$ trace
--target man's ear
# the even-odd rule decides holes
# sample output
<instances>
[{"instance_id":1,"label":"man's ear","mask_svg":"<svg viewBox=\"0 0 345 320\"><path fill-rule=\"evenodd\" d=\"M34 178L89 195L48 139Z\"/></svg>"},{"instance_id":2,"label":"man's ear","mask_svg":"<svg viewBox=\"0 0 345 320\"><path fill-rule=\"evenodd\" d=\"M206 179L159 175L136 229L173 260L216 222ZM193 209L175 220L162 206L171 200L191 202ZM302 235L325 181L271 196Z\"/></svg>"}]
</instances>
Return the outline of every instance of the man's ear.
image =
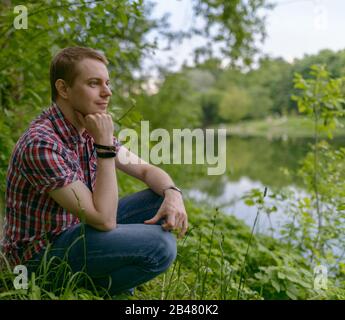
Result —
<instances>
[{"instance_id":1,"label":"man's ear","mask_svg":"<svg viewBox=\"0 0 345 320\"><path fill-rule=\"evenodd\" d=\"M59 95L60 96L65 99L69 98L68 97L67 90L67 86L66 82L62 79L57 79L55 83L55 87Z\"/></svg>"}]
</instances>

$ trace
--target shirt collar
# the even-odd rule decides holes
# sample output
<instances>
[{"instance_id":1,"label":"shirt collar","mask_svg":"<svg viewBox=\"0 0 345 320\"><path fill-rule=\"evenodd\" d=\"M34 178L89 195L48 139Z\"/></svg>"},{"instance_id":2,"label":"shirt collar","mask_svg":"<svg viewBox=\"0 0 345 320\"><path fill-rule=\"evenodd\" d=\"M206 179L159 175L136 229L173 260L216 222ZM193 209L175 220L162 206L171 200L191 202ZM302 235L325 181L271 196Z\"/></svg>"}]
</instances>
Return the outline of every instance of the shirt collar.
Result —
<instances>
[{"instance_id":1,"label":"shirt collar","mask_svg":"<svg viewBox=\"0 0 345 320\"><path fill-rule=\"evenodd\" d=\"M55 129L66 143L73 145L77 143L85 143L90 136L85 129L81 136L78 131L72 124L64 115L61 110L56 103L53 103L49 110L49 115L48 117L52 123Z\"/></svg>"}]
</instances>

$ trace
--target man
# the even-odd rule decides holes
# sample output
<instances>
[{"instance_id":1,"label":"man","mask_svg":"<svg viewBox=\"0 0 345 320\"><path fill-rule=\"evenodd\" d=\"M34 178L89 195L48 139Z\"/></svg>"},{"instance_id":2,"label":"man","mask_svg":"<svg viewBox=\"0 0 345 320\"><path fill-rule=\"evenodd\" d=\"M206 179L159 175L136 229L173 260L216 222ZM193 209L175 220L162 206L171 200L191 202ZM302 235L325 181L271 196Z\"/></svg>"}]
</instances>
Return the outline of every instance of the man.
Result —
<instances>
[{"instance_id":1,"label":"man","mask_svg":"<svg viewBox=\"0 0 345 320\"><path fill-rule=\"evenodd\" d=\"M150 280L167 269L176 257L176 240L170 231L177 229L183 237L189 225L181 193L167 173L159 168L147 163L121 145L113 135L114 128L111 116L107 112L111 91L106 57L102 54L90 48L70 47L59 52L52 61L50 72L53 105L41 114L17 142L10 161L7 178L6 207L3 248L7 256L16 264L25 263L32 268L41 260L48 244L52 244L47 256L65 258L74 272L83 270L98 284L106 287L110 284L109 294L116 294ZM119 200L116 173L116 168L146 183L150 188ZM129 161L121 162L126 156ZM84 229L81 220L86 222ZM83 229L84 237L80 237Z\"/></svg>"}]
</instances>

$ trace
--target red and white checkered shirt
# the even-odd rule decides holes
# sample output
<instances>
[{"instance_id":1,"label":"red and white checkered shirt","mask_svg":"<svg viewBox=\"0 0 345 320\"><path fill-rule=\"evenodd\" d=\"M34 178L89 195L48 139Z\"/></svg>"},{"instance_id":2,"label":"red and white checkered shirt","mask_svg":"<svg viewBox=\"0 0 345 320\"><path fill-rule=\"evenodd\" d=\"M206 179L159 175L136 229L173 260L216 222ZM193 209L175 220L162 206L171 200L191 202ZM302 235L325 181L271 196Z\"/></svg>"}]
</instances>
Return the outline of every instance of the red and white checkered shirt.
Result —
<instances>
[{"instance_id":1,"label":"red and white checkered shirt","mask_svg":"<svg viewBox=\"0 0 345 320\"><path fill-rule=\"evenodd\" d=\"M3 251L13 264L19 264L31 258L33 254L41 251L54 237L75 224L79 223L79 219L63 208L49 196L48 192L65 186L80 179L92 191L95 184L97 164L93 139L85 130L81 136L77 130L65 117L57 105L53 104L50 108L44 111L33 121L17 143L11 157L7 174L6 207L5 222L4 226ZM118 152L120 144L114 137L114 143Z\"/></svg>"}]
</instances>

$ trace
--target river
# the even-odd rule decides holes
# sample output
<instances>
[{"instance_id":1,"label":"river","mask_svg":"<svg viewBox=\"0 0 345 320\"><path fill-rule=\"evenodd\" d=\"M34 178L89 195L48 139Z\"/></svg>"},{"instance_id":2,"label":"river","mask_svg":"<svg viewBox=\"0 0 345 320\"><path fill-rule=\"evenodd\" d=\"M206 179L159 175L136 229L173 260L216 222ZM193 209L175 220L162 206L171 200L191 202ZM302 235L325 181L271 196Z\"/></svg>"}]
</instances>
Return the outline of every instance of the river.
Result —
<instances>
[{"instance_id":1,"label":"river","mask_svg":"<svg viewBox=\"0 0 345 320\"><path fill-rule=\"evenodd\" d=\"M227 138L226 153L227 168L225 174L217 176L208 176L205 166L199 166L184 165L179 168L175 165L165 166L178 185L182 187L190 198L198 201L205 202L213 207L217 207L227 214L232 214L246 222L249 226L253 225L258 210L257 206L247 206L244 201L243 196L255 187L263 192L266 186L269 190L265 202L271 206L276 205L277 211L270 215L260 214L256 227L256 231L274 235L279 233L279 226L286 221L282 209L285 203L281 201L276 203L269 195L286 187L302 196L307 196L301 180L287 176L286 172L296 172L299 167L299 163L306 155L309 150L313 140L309 138L279 139L270 140L260 137L242 138L234 136ZM330 143L337 147L345 146L345 138L336 138ZM277 232L271 233L270 226Z\"/></svg>"}]
</instances>

